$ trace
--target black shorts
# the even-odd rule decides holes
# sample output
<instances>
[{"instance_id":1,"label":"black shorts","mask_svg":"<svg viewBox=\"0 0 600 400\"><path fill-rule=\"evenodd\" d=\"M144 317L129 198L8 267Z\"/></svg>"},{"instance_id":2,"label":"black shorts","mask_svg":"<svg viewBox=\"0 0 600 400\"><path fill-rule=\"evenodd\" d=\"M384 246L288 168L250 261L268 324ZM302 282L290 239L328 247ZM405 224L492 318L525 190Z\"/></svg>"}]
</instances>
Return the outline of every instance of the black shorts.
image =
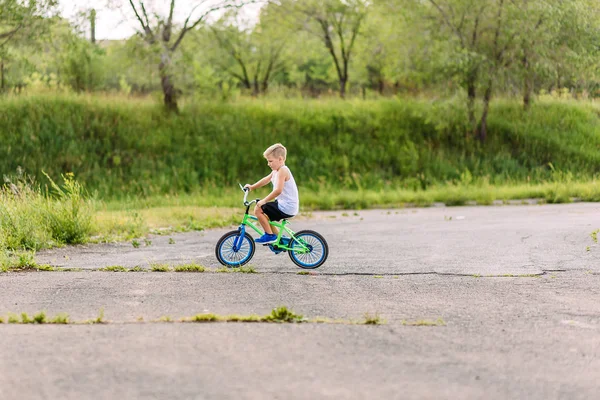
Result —
<instances>
[{"instance_id":1,"label":"black shorts","mask_svg":"<svg viewBox=\"0 0 600 400\"><path fill-rule=\"evenodd\" d=\"M278 203L275 199L275 201L266 203L262 207L263 212L269 217L270 221L279 221L282 219L292 218L293 216L282 212L278 207Z\"/></svg>"}]
</instances>

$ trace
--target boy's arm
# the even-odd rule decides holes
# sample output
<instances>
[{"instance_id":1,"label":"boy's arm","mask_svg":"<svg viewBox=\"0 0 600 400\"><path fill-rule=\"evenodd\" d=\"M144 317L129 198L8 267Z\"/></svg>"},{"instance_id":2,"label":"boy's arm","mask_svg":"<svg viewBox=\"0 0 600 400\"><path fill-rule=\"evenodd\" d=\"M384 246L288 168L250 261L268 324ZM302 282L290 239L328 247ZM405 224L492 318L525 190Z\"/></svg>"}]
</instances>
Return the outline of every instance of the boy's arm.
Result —
<instances>
[{"instance_id":1,"label":"boy's arm","mask_svg":"<svg viewBox=\"0 0 600 400\"><path fill-rule=\"evenodd\" d=\"M289 172L286 170L280 171L277 177L277 181L276 181L272 192L264 198L257 203L257 207L260 207L268 202L273 200L282 193L284 186L285 181L289 175Z\"/></svg>"},{"instance_id":2,"label":"boy's arm","mask_svg":"<svg viewBox=\"0 0 600 400\"><path fill-rule=\"evenodd\" d=\"M247 184L243 187L246 187L250 189L250 190L254 190L256 189L264 186L270 182L273 172L271 172L271 173L260 180L254 184L253 185Z\"/></svg>"}]
</instances>

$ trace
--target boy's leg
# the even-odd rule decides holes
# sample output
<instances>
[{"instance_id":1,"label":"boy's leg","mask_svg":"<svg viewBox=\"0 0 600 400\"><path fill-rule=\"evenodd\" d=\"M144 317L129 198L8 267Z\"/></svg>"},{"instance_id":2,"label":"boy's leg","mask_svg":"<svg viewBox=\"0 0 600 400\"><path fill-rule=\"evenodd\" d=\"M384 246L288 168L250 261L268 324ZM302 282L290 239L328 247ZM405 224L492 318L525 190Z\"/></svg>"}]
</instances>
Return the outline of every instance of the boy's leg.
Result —
<instances>
[{"instance_id":1,"label":"boy's leg","mask_svg":"<svg viewBox=\"0 0 600 400\"><path fill-rule=\"evenodd\" d=\"M274 234L272 228L273 228L270 224L269 219L268 217L260 207L255 207L255 216L256 216L264 231L268 234Z\"/></svg>"}]
</instances>

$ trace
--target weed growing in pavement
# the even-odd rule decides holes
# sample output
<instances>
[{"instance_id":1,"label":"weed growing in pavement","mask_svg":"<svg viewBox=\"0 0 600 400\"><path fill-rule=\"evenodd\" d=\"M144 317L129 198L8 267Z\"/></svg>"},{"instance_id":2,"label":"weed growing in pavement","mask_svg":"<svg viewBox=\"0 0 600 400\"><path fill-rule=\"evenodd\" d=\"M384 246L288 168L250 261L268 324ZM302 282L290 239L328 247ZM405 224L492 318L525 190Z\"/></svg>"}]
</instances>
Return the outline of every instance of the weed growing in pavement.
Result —
<instances>
[{"instance_id":1,"label":"weed growing in pavement","mask_svg":"<svg viewBox=\"0 0 600 400\"><path fill-rule=\"evenodd\" d=\"M104 316L104 308L99 309L99 313L96 319L94 319L87 321L87 323L92 324L101 324L105 323Z\"/></svg>"},{"instance_id":2,"label":"weed growing in pavement","mask_svg":"<svg viewBox=\"0 0 600 400\"><path fill-rule=\"evenodd\" d=\"M200 323L223 322L276 323L314 323L379 325L385 323L378 315L373 317L365 313L365 321L357 321L338 319L334 320L327 318L319 317L312 319L307 319L300 315L295 313L283 305L272 310L271 313L263 316L255 315L231 315L221 316L213 313L203 314L198 314L194 316L181 318L178 322L195 322ZM8 324L105 324L110 322L104 319L104 308L101 308L98 316L94 319L82 321L71 321L67 313L61 313L53 318L48 318L43 310L32 317L34 318L29 317L27 313L21 313L21 317L12 313L8 313ZM156 320L148 321L155 323L167 323L176 322L169 316L163 316ZM145 319L141 316L137 316L136 322L143 323ZM0 317L0 324L4 322L4 318Z\"/></svg>"},{"instance_id":3,"label":"weed growing in pavement","mask_svg":"<svg viewBox=\"0 0 600 400\"><path fill-rule=\"evenodd\" d=\"M428 320L406 321L402 321L402 324L406 326L446 326L446 325L445 321L441 318L439 318L435 321Z\"/></svg>"},{"instance_id":4,"label":"weed growing in pavement","mask_svg":"<svg viewBox=\"0 0 600 400\"><path fill-rule=\"evenodd\" d=\"M230 315L226 317L226 318L228 322L261 322L263 318L257 315L239 316L241 315Z\"/></svg>"},{"instance_id":5,"label":"weed growing in pavement","mask_svg":"<svg viewBox=\"0 0 600 400\"><path fill-rule=\"evenodd\" d=\"M374 315L373 316L368 313L365 313L364 318L364 324L369 325L379 325L383 323L382 319L380 317L377 313Z\"/></svg>"},{"instance_id":6,"label":"weed growing in pavement","mask_svg":"<svg viewBox=\"0 0 600 400\"><path fill-rule=\"evenodd\" d=\"M168 272L172 270L168 264L151 264L151 271L154 272Z\"/></svg>"},{"instance_id":7,"label":"weed growing in pavement","mask_svg":"<svg viewBox=\"0 0 600 400\"><path fill-rule=\"evenodd\" d=\"M9 313L8 316L8 323L11 324L16 324L20 323L20 319L19 319L18 315L11 313Z\"/></svg>"},{"instance_id":8,"label":"weed growing in pavement","mask_svg":"<svg viewBox=\"0 0 600 400\"><path fill-rule=\"evenodd\" d=\"M27 313L22 312L20 319L18 315L11 313L8 314L8 318L7 322L10 324L69 324L69 318L67 314L61 313L54 317L49 320L44 311L40 311L31 318ZM0 317L0 324L4 322L4 318Z\"/></svg>"},{"instance_id":9,"label":"weed growing in pavement","mask_svg":"<svg viewBox=\"0 0 600 400\"><path fill-rule=\"evenodd\" d=\"M30 319L27 313L23 312L22 314L21 312L21 323L26 324L33 323L33 319Z\"/></svg>"},{"instance_id":10,"label":"weed growing in pavement","mask_svg":"<svg viewBox=\"0 0 600 400\"><path fill-rule=\"evenodd\" d=\"M233 271L231 272L242 273L251 274L258 273L255 268L256 267L250 266L243 266L239 268L232 268Z\"/></svg>"},{"instance_id":11,"label":"weed growing in pavement","mask_svg":"<svg viewBox=\"0 0 600 400\"><path fill-rule=\"evenodd\" d=\"M64 313L60 313L51 320L50 323L55 324L69 324L69 318L68 314Z\"/></svg>"},{"instance_id":12,"label":"weed growing in pavement","mask_svg":"<svg viewBox=\"0 0 600 400\"><path fill-rule=\"evenodd\" d=\"M206 271L206 267L193 263L189 263L191 264L187 264L176 266L174 267L174 271L177 272L204 272Z\"/></svg>"},{"instance_id":13,"label":"weed growing in pavement","mask_svg":"<svg viewBox=\"0 0 600 400\"><path fill-rule=\"evenodd\" d=\"M267 321L278 322L299 322L303 321L303 316L295 313L284 306L280 306L272 310L271 314L265 317Z\"/></svg>"},{"instance_id":14,"label":"weed growing in pavement","mask_svg":"<svg viewBox=\"0 0 600 400\"><path fill-rule=\"evenodd\" d=\"M199 314L189 318L191 319L182 320L182 322L215 322L220 320L219 316L218 316L214 314Z\"/></svg>"},{"instance_id":15,"label":"weed growing in pavement","mask_svg":"<svg viewBox=\"0 0 600 400\"><path fill-rule=\"evenodd\" d=\"M102 268L98 269L99 271L108 272L126 272L129 270L123 266L117 265L113 265L115 266L109 266Z\"/></svg>"},{"instance_id":16,"label":"weed growing in pavement","mask_svg":"<svg viewBox=\"0 0 600 400\"><path fill-rule=\"evenodd\" d=\"M45 312L41 311L33 317L33 323L41 324L46 323L46 316Z\"/></svg>"}]
</instances>

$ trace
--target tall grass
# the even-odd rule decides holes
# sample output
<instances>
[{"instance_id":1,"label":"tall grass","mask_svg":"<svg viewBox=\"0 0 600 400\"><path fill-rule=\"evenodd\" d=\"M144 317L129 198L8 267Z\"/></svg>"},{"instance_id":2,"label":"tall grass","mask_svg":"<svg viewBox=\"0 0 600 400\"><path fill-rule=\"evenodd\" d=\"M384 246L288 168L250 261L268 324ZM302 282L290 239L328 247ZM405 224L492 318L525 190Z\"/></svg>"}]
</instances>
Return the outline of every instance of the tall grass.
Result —
<instances>
[{"instance_id":1,"label":"tall grass","mask_svg":"<svg viewBox=\"0 0 600 400\"><path fill-rule=\"evenodd\" d=\"M50 183L56 193L48 193L22 174L12 178L5 177L6 182L0 189L0 269L13 265L27 266L33 263L33 252L40 249L63 244L73 244L84 243L89 237L92 229L93 207L92 203L83 197L83 189L74 179L72 175L63 176L63 183L62 187L50 179Z\"/></svg>"},{"instance_id":2,"label":"tall grass","mask_svg":"<svg viewBox=\"0 0 600 400\"><path fill-rule=\"evenodd\" d=\"M572 174L573 180L591 180L600 172L600 136L598 112L593 106L581 103L539 102L525 113L517 102L505 101L494 103L489 120L489 141L482 145L468 135L467 117L461 101L389 100L365 101L310 101L300 100L219 102L190 104L178 115L166 115L160 106L146 101L71 95L2 98L0 120L0 173L10 173L20 166L40 180L43 169L52 177L72 171L88 188L103 198L145 197L162 194L200 193L212 188L216 190L241 182L252 182L269 172L262 157L263 149L275 142L283 142L289 149L288 163L303 189L317 191L324 186L347 190L425 190L448 184L460 184L471 178L473 182L486 180L491 186L553 182L556 171Z\"/></svg>"}]
</instances>

